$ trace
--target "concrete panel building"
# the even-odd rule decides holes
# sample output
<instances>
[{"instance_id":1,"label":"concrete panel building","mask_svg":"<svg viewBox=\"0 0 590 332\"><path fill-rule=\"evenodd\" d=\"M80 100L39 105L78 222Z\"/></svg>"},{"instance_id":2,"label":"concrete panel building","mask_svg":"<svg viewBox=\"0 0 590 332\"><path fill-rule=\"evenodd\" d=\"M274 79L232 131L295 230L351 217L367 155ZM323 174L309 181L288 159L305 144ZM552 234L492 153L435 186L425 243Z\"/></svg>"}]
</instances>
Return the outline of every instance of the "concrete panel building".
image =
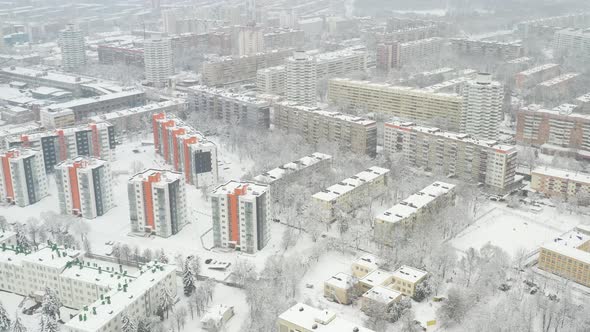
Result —
<instances>
[{"instance_id":1,"label":"concrete panel building","mask_svg":"<svg viewBox=\"0 0 590 332\"><path fill-rule=\"evenodd\" d=\"M550 197L557 197L566 200L576 200L581 204L585 205L590 204L590 174L543 166L535 168L531 174L531 189Z\"/></svg>"},{"instance_id":2,"label":"concrete panel building","mask_svg":"<svg viewBox=\"0 0 590 332\"><path fill-rule=\"evenodd\" d=\"M350 304L354 296L355 288L355 279L351 276L347 274L343 273L338 273L329 279L324 282L324 297L329 300L341 304Z\"/></svg>"},{"instance_id":3,"label":"concrete panel building","mask_svg":"<svg viewBox=\"0 0 590 332\"><path fill-rule=\"evenodd\" d=\"M515 175L517 151L515 147L500 144L492 140L480 140L473 138L468 135L442 131L437 128L418 126L410 122L393 121L385 124L384 131L384 149L386 153L403 152L405 160L411 165L431 171L436 171L449 176L453 176L463 180L483 184L488 191L501 193L511 189L515 180Z\"/></svg>"},{"instance_id":4,"label":"concrete panel building","mask_svg":"<svg viewBox=\"0 0 590 332\"><path fill-rule=\"evenodd\" d=\"M106 161L93 158L83 157L73 159L62 162L55 166L55 176L58 193L58 197L61 213L77 216L81 216L87 219L92 219L103 215L115 205L112 190L112 176L109 163Z\"/></svg>"},{"instance_id":5,"label":"concrete panel building","mask_svg":"<svg viewBox=\"0 0 590 332\"><path fill-rule=\"evenodd\" d=\"M210 194L213 220L213 229L214 243L216 247L233 249L253 254L263 249L270 239L270 225L272 201L267 186L248 182L229 181L213 190Z\"/></svg>"},{"instance_id":6,"label":"concrete panel building","mask_svg":"<svg viewBox=\"0 0 590 332\"><path fill-rule=\"evenodd\" d=\"M564 234L552 241L544 244L540 248L538 264L539 269L552 273L590 288L590 228L580 225L569 232Z\"/></svg>"},{"instance_id":7,"label":"concrete panel building","mask_svg":"<svg viewBox=\"0 0 590 332\"><path fill-rule=\"evenodd\" d=\"M302 303L298 303L280 315L277 321L277 332L290 332L295 331L306 332L327 331L342 332L346 331L357 332L375 332L372 330L348 321L338 316L334 312L326 310L321 310Z\"/></svg>"},{"instance_id":8,"label":"concrete panel building","mask_svg":"<svg viewBox=\"0 0 590 332\"><path fill-rule=\"evenodd\" d=\"M131 177L128 183L128 193L130 213L131 231L138 233L150 233L162 237L169 237L177 233L185 226L188 221L188 214L186 198L185 187L182 174L165 170L147 169Z\"/></svg>"},{"instance_id":9,"label":"concrete panel building","mask_svg":"<svg viewBox=\"0 0 590 332\"><path fill-rule=\"evenodd\" d=\"M0 181L0 200L5 203L14 204L23 207L33 204L37 202L48 195L48 184L42 152L32 149L9 149L0 153L0 168L1 172Z\"/></svg>"},{"instance_id":10,"label":"concrete panel building","mask_svg":"<svg viewBox=\"0 0 590 332\"><path fill-rule=\"evenodd\" d=\"M61 48L62 64L63 69L67 71L77 71L86 65L86 58L85 47L86 49L83 33L79 28L72 24L68 24L64 30L60 31L59 36L59 43Z\"/></svg>"},{"instance_id":11,"label":"concrete panel building","mask_svg":"<svg viewBox=\"0 0 590 332\"><path fill-rule=\"evenodd\" d=\"M153 37L155 38L144 40L144 54L145 76L148 83L158 87L166 86L169 79L174 73L174 63L172 45L171 40L167 38Z\"/></svg>"},{"instance_id":12,"label":"concrete panel building","mask_svg":"<svg viewBox=\"0 0 590 332\"><path fill-rule=\"evenodd\" d=\"M288 58L285 65L286 71L286 84L285 82L286 99L299 104L307 106L315 106L317 98L317 63L315 59L307 54L303 51L296 51L293 56Z\"/></svg>"},{"instance_id":13,"label":"concrete panel building","mask_svg":"<svg viewBox=\"0 0 590 332\"><path fill-rule=\"evenodd\" d=\"M476 79L470 80L465 83L462 90L463 104L461 129L460 131L476 138L492 140L498 138L499 132L499 126L503 119L504 90L502 84L492 80L491 75L486 73L479 73Z\"/></svg>"}]
</instances>

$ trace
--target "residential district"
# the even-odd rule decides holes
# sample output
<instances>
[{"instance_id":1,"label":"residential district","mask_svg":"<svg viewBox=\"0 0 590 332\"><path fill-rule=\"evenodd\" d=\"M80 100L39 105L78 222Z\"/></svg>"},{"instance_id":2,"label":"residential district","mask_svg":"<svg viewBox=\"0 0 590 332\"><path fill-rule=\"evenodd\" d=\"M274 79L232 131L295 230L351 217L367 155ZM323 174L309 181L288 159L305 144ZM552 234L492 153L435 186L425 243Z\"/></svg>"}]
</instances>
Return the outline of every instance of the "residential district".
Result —
<instances>
[{"instance_id":1,"label":"residential district","mask_svg":"<svg viewBox=\"0 0 590 332\"><path fill-rule=\"evenodd\" d=\"M2 0L0 6L0 332L165 332L223 331L234 332L590 331L590 4L586 1L533 1L237 0L106 0L100 1Z\"/></svg>"}]
</instances>

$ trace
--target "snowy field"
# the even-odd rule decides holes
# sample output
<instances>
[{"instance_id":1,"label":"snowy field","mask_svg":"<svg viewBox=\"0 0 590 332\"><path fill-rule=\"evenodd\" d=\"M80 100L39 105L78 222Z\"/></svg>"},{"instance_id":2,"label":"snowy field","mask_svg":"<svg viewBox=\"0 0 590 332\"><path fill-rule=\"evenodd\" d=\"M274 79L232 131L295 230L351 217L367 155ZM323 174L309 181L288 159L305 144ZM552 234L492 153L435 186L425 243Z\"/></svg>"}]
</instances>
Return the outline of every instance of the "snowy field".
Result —
<instances>
[{"instance_id":1,"label":"snowy field","mask_svg":"<svg viewBox=\"0 0 590 332\"><path fill-rule=\"evenodd\" d=\"M505 203L497 203L489 202L485 207L483 214L476 222L457 236L451 243L457 250L464 251L471 247L478 249L488 242L501 248L514 257L523 248L527 253L536 250L542 243L549 241L571 229L581 223L588 223L587 216L576 215L558 212L555 208L544 206L542 211L538 213L527 211L525 207L514 209L507 207Z\"/></svg>"}]
</instances>

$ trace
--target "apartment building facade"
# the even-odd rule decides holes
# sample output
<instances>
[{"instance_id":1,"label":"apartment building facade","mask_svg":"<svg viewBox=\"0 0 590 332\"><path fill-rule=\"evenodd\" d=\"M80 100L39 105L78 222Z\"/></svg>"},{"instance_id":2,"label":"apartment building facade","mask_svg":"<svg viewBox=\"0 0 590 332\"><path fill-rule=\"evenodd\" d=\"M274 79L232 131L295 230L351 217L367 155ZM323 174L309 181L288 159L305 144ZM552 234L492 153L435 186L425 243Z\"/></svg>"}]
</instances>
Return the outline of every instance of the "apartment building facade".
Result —
<instances>
[{"instance_id":1,"label":"apartment building facade","mask_svg":"<svg viewBox=\"0 0 590 332\"><path fill-rule=\"evenodd\" d=\"M68 24L65 29L59 32L59 44L61 48L62 58L62 66L65 71L75 71L80 69L86 65L86 48L83 33L79 28L72 24Z\"/></svg>"},{"instance_id":2,"label":"apartment building facade","mask_svg":"<svg viewBox=\"0 0 590 332\"><path fill-rule=\"evenodd\" d=\"M543 166L534 169L531 174L531 189L550 197L558 197L567 200L576 199L579 204L586 205L590 203L590 174Z\"/></svg>"},{"instance_id":3,"label":"apartment building facade","mask_svg":"<svg viewBox=\"0 0 590 332\"><path fill-rule=\"evenodd\" d=\"M569 232L562 235L558 238L542 245L539 252L538 267L540 269L557 275L590 288L590 229L586 226L580 225Z\"/></svg>"},{"instance_id":4,"label":"apartment building facade","mask_svg":"<svg viewBox=\"0 0 590 332\"><path fill-rule=\"evenodd\" d=\"M407 120L432 123L437 121L443 123L448 130L459 130L461 126L463 101L462 97L455 94L439 93L399 86L338 78L329 80L328 97L332 102L349 107L363 109L367 112L379 113L383 115L399 117Z\"/></svg>"},{"instance_id":5,"label":"apartment building facade","mask_svg":"<svg viewBox=\"0 0 590 332\"><path fill-rule=\"evenodd\" d=\"M256 88L259 93L268 94L281 95L285 93L286 89L286 70L284 66L277 66L263 69L257 71L256 80Z\"/></svg>"},{"instance_id":6,"label":"apartment building facade","mask_svg":"<svg viewBox=\"0 0 590 332\"><path fill-rule=\"evenodd\" d=\"M366 199L373 199L383 194L387 187L387 177L390 170L375 166L373 166L357 174L323 190L317 193L312 196L314 206L323 222L333 222L337 216L338 210L347 213L353 211L361 205L366 203Z\"/></svg>"},{"instance_id":7,"label":"apartment building facade","mask_svg":"<svg viewBox=\"0 0 590 332\"><path fill-rule=\"evenodd\" d=\"M201 112L207 112L229 124L264 129L270 128L270 103L254 96L240 93L234 93L228 90L208 87L199 85L190 87L189 92L190 103L194 111Z\"/></svg>"},{"instance_id":8,"label":"apartment building facade","mask_svg":"<svg viewBox=\"0 0 590 332\"><path fill-rule=\"evenodd\" d=\"M287 100L303 105L310 106L315 106L317 99L317 64L316 60L304 51L296 51L293 56L288 58L285 63L286 73L286 79L285 88Z\"/></svg>"},{"instance_id":9,"label":"apartment building facade","mask_svg":"<svg viewBox=\"0 0 590 332\"><path fill-rule=\"evenodd\" d=\"M530 105L519 110L517 114L516 135L516 141L520 144L530 145L541 147L545 152L550 153L564 154L581 159L586 159L590 158L590 115L573 112L575 105L562 105L550 110L544 109L539 105Z\"/></svg>"},{"instance_id":10,"label":"apartment building facade","mask_svg":"<svg viewBox=\"0 0 590 332\"><path fill-rule=\"evenodd\" d=\"M217 247L237 250L253 254L263 249L271 238L270 225L272 202L270 193L267 185L245 182L229 181L213 190L210 195L212 211L214 244Z\"/></svg>"},{"instance_id":11,"label":"apartment building facade","mask_svg":"<svg viewBox=\"0 0 590 332\"><path fill-rule=\"evenodd\" d=\"M298 133L304 136L308 142L318 143L322 140L330 141L338 143L341 147L345 148L355 153L368 155L372 157L376 156L377 129L377 125L375 121L370 120L359 117L347 115L337 112L325 111L318 107L308 107L289 102L280 102L275 105L275 110L274 125L289 132Z\"/></svg>"},{"instance_id":12,"label":"apartment building facade","mask_svg":"<svg viewBox=\"0 0 590 332\"><path fill-rule=\"evenodd\" d=\"M440 53L441 50L444 43L444 39L437 37L433 37L429 38L421 39L411 41L401 42L396 41L377 45L377 68L384 71L388 71L394 68L401 68L405 65L416 61L425 62L431 57Z\"/></svg>"},{"instance_id":13,"label":"apartment building facade","mask_svg":"<svg viewBox=\"0 0 590 332\"><path fill-rule=\"evenodd\" d=\"M515 75L515 86L518 90L522 90L533 87L537 84L541 82L546 81L559 75L561 71L560 66L554 63L548 63L542 65L536 66L520 72Z\"/></svg>"},{"instance_id":14,"label":"apartment building facade","mask_svg":"<svg viewBox=\"0 0 590 332\"><path fill-rule=\"evenodd\" d=\"M435 182L416 193L410 196L386 211L375 217L374 228L374 238L381 243L391 244L391 242L396 241L395 233L403 237L404 230L412 227L416 224L433 217L440 208L454 205L455 196L454 185L442 182Z\"/></svg>"},{"instance_id":15,"label":"apartment building facade","mask_svg":"<svg viewBox=\"0 0 590 332\"><path fill-rule=\"evenodd\" d=\"M587 25L586 27L578 29L574 28L567 28L555 32L553 42L554 54L559 57L572 56L580 57L584 59L590 59L590 30Z\"/></svg>"},{"instance_id":16,"label":"apartment building facade","mask_svg":"<svg viewBox=\"0 0 590 332\"><path fill-rule=\"evenodd\" d=\"M9 149L0 153L0 167L2 176L0 176L0 201L24 207L35 203L48 195L48 183L42 154L40 151L32 149Z\"/></svg>"},{"instance_id":17,"label":"apartment building facade","mask_svg":"<svg viewBox=\"0 0 590 332\"><path fill-rule=\"evenodd\" d=\"M166 86L169 79L174 73L174 64L172 44L170 38L157 38L152 38L144 41L144 61L145 75L147 82L157 87L161 87Z\"/></svg>"},{"instance_id":18,"label":"apartment building facade","mask_svg":"<svg viewBox=\"0 0 590 332\"><path fill-rule=\"evenodd\" d=\"M493 81L490 74L484 73L479 73L476 79L467 81L463 86L462 91L463 103L461 132L480 139L484 139L493 140L498 138L499 132L499 126L503 119L504 90L501 83L497 81Z\"/></svg>"},{"instance_id":19,"label":"apartment building facade","mask_svg":"<svg viewBox=\"0 0 590 332\"><path fill-rule=\"evenodd\" d=\"M204 187L217 184L218 178L217 147L203 135L192 128L179 119L162 113L159 113L152 116L152 121L155 152L162 157L166 163L173 166L174 170L183 174L186 182L197 187Z\"/></svg>"},{"instance_id":20,"label":"apartment building facade","mask_svg":"<svg viewBox=\"0 0 590 332\"><path fill-rule=\"evenodd\" d=\"M448 176L454 176L465 181L483 184L491 192L504 192L511 189L514 184L517 152L515 147L500 144L492 140L481 140L475 139L468 135L442 131L437 128L418 126L411 122L392 121L384 124L384 152L392 154L399 151L403 152L404 158L410 165L432 171L439 172Z\"/></svg>"},{"instance_id":21,"label":"apartment building facade","mask_svg":"<svg viewBox=\"0 0 590 332\"><path fill-rule=\"evenodd\" d=\"M523 47L520 41L508 42L462 38L451 38L450 40L452 49L455 53L476 56L483 56L498 57L506 60L521 57L523 56Z\"/></svg>"},{"instance_id":22,"label":"apartment building facade","mask_svg":"<svg viewBox=\"0 0 590 332\"><path fill-rule=\"evenodd\" d=\"M177 233L185 226L188 221L188 216L185 187L182 174L165 170L147 169L131 177L128 183L128 192L131 228L133 232L140 233L151 233L161 237L169 237Z\"/></svg>"},{"instance_id":23,"label":"apartment building facade","mask_svg":"<svg viewBox=\"0 0 590 332\"><path fill-rule=\"evenodd\" d=\"M79 157L74 159L64 161L55 166L55 174L56 184L58 191L58 197L61 213L77 216L81 216L87 219L92 219L103 215L115 205L112 190L112 176L109 163L106 161L93 158L83 157Z\"/></svg>"},{"instance_id":24,"label":"apartment building facade","mask_svg":"<svg viewBox=\"0 0 590 332\"><path fill-rule=\"evenodd\" d=\"M19 147L37 149L42 152L46 172L50 173L54 171L54 166L63 161L81 156L88 156L109 161L114 160L115 155L114 151L116 144L116 138L114 128L110 123L103 122L67 128L34 133L10 136L5 139L6 148L12 148Z\"/></svg>"}]
</instances>

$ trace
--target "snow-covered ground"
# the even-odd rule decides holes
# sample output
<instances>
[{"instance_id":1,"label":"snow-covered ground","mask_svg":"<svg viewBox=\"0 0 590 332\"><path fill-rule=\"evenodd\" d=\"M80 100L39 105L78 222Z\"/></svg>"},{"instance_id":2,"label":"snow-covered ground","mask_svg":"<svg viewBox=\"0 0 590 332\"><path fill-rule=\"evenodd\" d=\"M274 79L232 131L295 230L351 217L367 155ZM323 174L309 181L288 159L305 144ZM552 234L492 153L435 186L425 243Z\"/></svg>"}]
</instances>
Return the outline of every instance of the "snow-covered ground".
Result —
<instances>
[{"instance_id":1,"label":"snow-covered ground","mask_svg":"<svg viewBox=\"0 0 590 332\"><path fill-rule=\"evenodd\" d=\"M515 209L507 207L505 203L488 202L485 207L483 213L476 222L457 236L451 243L457 250L464 251L471 247L478 249L488 242L500 247L514 257L522 248L528 252L536 250L542 243L549 241L571 229L584 221L588 217L558 212L555 208L544 206L542 211L537 213L527 210L525 206Z\"/></svg>"}]
</instances>

